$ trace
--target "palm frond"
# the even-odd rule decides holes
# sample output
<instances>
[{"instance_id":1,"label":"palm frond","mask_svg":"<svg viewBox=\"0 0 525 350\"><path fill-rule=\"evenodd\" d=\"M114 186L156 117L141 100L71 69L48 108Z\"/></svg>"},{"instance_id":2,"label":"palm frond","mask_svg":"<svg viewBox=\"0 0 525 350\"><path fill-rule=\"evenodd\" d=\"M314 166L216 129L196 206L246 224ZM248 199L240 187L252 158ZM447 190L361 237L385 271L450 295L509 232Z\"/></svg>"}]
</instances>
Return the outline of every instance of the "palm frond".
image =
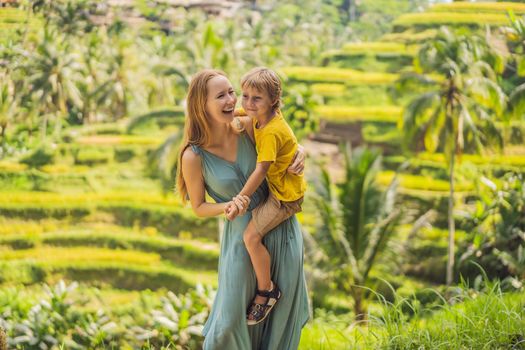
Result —
<instances>
[{"instance_id":1,"label":"palm frond","mask_svg":"<svg viewBox=\"0 0 525 350\"><path fill-rule=\"evenodd\" d=\"M478 76L487 78L493 81L497 80L496 79L496 75L493 69L488 62L480 60L478 60L473 63L470 67L470 73L474 76Z\"/></svg>"},{"instance_id":2,"label":"palm frond","mask_svg":"<svg viewBox=\"0 0 525 350\"><path fill-rule=\"evenodd\" d=\"M419 74L411 72L402 74L398 80L396 81L394 86L396 90L405 92L410 89L417 86L417 87L434 86L438 83L433 77L425 74Z\"/></svg>"},{"instance_id":3,"label":"palm frond","mask_svg":"<svg viewBox=\"0 0 525 350\"><path fill-rule=\"evenodd\" d=\"M328 255L334 257L330 253L337 252L336 256L344 253L343 247L339 241L339 233L340 209L336 200L332 195L332 182L329 174L325 167L321 165L318 168L320 172L319 176L317 178L319 181L314 182L315 194L313 198L319 214L320 216L320 224L315 236L320 246Z\"/></svg>"},{"instance_id":4,"label":"palm frond","mask_svg":"<svg viewBox=\"0 0 525 350\"><path fill-rule=\"evenodd\" d=\"M155 119L166 118L171 118L173 124L180 125L184 124L184 111L182 108L174 107L175 108L170 108L154 111L141 115L135 117L130 120L127 126L127 132L130 133L136 128L146 123L151 120Z\"/></svg>"},{"instance_id":5,"label":"palm frond","mask_svg":"<svg viewBox=\"0 0 525 350\"><path fill-rule=\"evenodd\" d=\"M523 119L525 118L525 84L522 84L515 88L515 89L511 94L509 98L510 106L511 106L511 110L516 118Z\"/></svg>"},{"instance_id":6,"label":"palm frond","mask_svg":"<svg viewBox=\"0 0 525 350\"><path fill-rule=\"evenodd\" d=\"M354 252L356 259L360 259L367 243L366 227L372 217L370 214L375 212L380 204L380 192L377 186L373 186L380 163L380 156L378 151L364 148L356 148L351 159L347 155L345 160L347 170L343 182L339 184L340 192L338 201L340 205L342 214L342 224L346 239L350 242L351 248Z\"/></svg>"},{"instance_id":7,"label":"palm frond","mask_svg":"<svg viewBox=\"0 0 525 350\"><path fill-rule=\"evenodd\" d=\"M319 178L321 182L320 181L320 185L316 187L317 192L325 202L331 203L333 198L332 194L332 190L330 176L326 168L322 167L321 169L321 173Z\"/></svg>"},{"instance_id":8,"label":"palm frond","mask_svg":"<svg viewBox=\"0 0 525 350\"><path fill-rule=\"evenodd\" d=\"M159 66L154 67L154 71L157 72L162 75L167 76L175 76L179 77L179 79L184 85L185 90L189 86L191 79L192 78L188 75L181 69L175 67L159 65Z\"/></svg>"},{"instance_id":9,"label":"palm frond","mask_svg":"<svg viewBox=\"0 0 525 350\"><path fill-rule=\"evenodd\" d=\"M401 210L395 209L388 213L388 216L381 218L374 226L370 234L370 242L364 255L362 261L362 270L361 274L365 280L368 276L368 274L373 266L376 258L380 252L384 250L394 231L395 226L398 224L401 214Z\"/></svg>"},{"instance_id":10,"label":"palm frond","mask_svg":"<svg viewBox=\"0 0 525 350\"><path fill-rule=\"evenodd\" d=\"M436 108L428 122L424 126L424 142L426 150L430 152L434 152L437 148L440 140L441 135L443 131L446 120L446 114L442 104L439 104Z\"/></svg>"},{"instance_id":11,"label":"palm frond","mask_svg":"<svg viewBox=\"0 0 525 350\"><path fill-rule=\"evenodd\" d=\"M426 121L429 116L428 110L439 104L439 91L432 91L423 94L415 98L403 111L403 117L401 121L400 126L406 136L404 139L406 143L411 143L414 138L418 133L420 126L426 124Z\"/></svg>"},{"instance_id":12,"label":"palm frond","mask_svg":"<svg viewBox=\"0 0 525 350\"><path fill-rule=\"evenodd\" d=\"M488 114L486 110L481 106L474 104L471 109L473 114L476 114L478 122L482 131L482 138L481 142L483 145L483 147L493 147L497 149L502 150L504 146L504 141L502 131L498 127L496 121L492 115Z\"/></svg>"},{"instance_id":13,"label":"palm frond","mask_svg":"<svg viewBox=\"0 0 525 350\"><path fill-rule=\"evenodd\" d=\"M487 108L493 109L498 116L502 114L505 108L507 99L501 87L494 81L485 77L477 76L467 80L467 90L469 93L469 97L473 98L478 103Z\"/></svg>"},{"instance_id":14,"label":"palm frond","mask_svg":"<svg viewBox=\"0 0 525 350\"><path fill-rule=\"evenodd\" d=\"M177 165L179 146L181 138L181 132L179 131L169 136L149 157L148 164L149 170L160 177L164 192L169 192L173 189L175 169Z\"/></svg>"},{"instance_id":15,"label":"palm frond","mask_svg":"<svg viewBox=\"0 0 525 350\"><path fill-rule=\"evenodd\" d=\"M390 183L387 189L382 196L381 204L378 208L378 213L376 221L370 233L367 246L363 256L362 273L365 279L373 265L376 257L386 246L387 242L393 233L393 229L397 223L401 213L401 210L396 205L397 190L399 185L399 172L397 172Z\"/></svg>"}]
</instances>

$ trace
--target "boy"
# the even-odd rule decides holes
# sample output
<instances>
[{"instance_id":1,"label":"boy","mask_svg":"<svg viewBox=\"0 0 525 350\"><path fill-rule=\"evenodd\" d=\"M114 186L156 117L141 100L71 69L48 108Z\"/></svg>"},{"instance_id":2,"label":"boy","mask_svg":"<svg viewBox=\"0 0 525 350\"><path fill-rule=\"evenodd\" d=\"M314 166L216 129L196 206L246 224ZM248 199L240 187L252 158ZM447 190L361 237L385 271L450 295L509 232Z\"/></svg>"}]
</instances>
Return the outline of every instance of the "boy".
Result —
<instances>
[{"instance_id":1,"label":"boy","mask_svg":"<svg viewBox=\"0 0 525 350\"><path fill-rule=\"evenodd\" d=\"M276 73L269 69L262 67L252 69L241 78L242 98L242 106L247 115L252 116L257 155L257 165L239 194L251 196L266 178L270 191L268 199L252 211L252 218L246 228L243 238L254 268L257 279L257 290L256 295L247 311L247 325L254 325L263 322L282 295L278 287L271 279L270 272L270 254L262 242L263 237L271 230L296 213L300 212L306 185L303 176L288 173L287 168L291 162L298 146L296 138L291 129L284 119L279 108L281 96L281 82ZM228 208L225 214L229 220L233 219Z\"/></svg>"}]
</instances>

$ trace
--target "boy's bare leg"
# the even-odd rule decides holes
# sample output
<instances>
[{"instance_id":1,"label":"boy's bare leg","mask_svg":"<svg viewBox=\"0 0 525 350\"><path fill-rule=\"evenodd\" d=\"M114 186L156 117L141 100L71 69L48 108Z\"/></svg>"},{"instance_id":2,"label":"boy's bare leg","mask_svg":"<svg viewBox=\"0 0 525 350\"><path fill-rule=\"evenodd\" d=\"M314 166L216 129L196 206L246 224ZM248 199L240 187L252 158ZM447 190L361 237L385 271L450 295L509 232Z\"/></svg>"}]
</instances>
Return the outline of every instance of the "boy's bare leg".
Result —
<instances>
[{"instance_id":1,"label":"boy's bare leg","mask_svg":"<svg viewBox=\"0 0 525 350\"><path fill-rule=\"evenodd\" d=\"M271 277L270 270L271 258L269 253L265 246L262 243L262 236L258 234L253 221L251 219L245 230L243 238L254 268L257 280L257 285L259 290L269 290L271 287ZM260 304L265 303L267 298L262 296L256 295L255 302Z\"/></svg>"}]
</instances>

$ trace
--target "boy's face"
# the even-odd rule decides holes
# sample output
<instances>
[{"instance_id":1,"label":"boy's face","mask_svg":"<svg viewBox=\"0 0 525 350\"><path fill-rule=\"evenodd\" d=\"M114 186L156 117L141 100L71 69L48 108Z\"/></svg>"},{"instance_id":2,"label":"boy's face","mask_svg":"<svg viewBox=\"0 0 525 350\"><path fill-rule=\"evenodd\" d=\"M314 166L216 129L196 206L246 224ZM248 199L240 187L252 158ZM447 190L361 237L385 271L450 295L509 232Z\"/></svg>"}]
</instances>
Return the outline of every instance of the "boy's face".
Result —
<instances>
[{"instance_id":1,"label":"boy's face","mask_svg":"<svg viewBox=\"0 0 525 350\"><path fill-rule=\"evenodd\" d=\"M266 118L270 117L273 113L272 106L274 103L266 91L261 91L254 88L248 87L242 88L242 107L246 112L248 116L256 118Z\"/></svg>"}]
</instances>

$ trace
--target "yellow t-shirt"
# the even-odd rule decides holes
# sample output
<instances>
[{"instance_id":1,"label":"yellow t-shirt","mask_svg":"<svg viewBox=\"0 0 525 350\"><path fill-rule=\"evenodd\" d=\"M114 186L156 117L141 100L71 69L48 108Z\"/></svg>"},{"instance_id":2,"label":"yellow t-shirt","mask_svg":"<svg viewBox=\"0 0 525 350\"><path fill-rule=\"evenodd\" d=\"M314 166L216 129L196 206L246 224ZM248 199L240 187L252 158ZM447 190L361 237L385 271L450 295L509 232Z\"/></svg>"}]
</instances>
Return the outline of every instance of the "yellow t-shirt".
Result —
<instances>
[{"instance_id":1,"label":"yellow t-shirt","mask_svg":"<svg viewBox=\"0 0 525 350\"><path fill-rule=\"evenodd\" d=\"M270 190L276 198L282 201L288 202L297 200L304 196L306 185L303 174L299 175L288 174L287 169L290 165L298 145L296 137L278 109L272 120L262 128L257 128L257 121L254 117L253 123L257 155L257 162L261 162L268 161L273 162L270 166L266 177Z\"/></svg>"}]
</instances>

